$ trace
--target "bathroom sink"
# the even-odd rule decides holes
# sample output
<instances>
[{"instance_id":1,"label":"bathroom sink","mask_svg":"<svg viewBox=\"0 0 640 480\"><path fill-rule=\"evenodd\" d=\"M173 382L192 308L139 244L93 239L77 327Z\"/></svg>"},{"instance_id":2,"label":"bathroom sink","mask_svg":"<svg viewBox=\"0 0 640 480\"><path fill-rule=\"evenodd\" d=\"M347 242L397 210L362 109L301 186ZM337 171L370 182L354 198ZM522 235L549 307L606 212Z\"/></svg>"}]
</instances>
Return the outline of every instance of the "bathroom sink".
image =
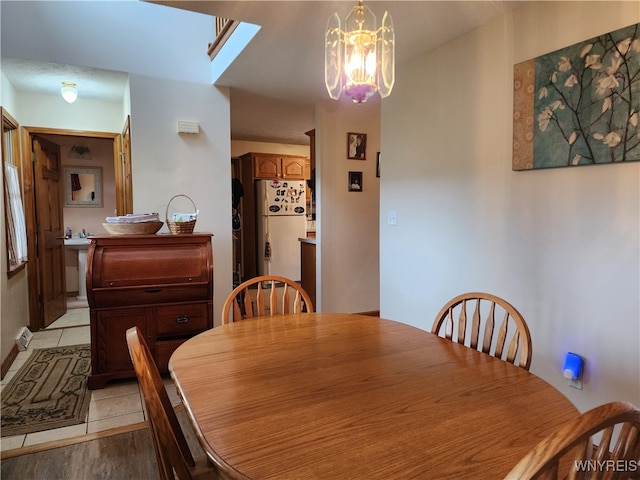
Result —
<instances>
[{"instance_id":1,"label":"bathroom sink","mask_svg":"<svg viewBox=\"0 0 640 480\"><path fill-rule=\"evenodd\" d=\"M90 238L69 238L64 240L65 246L73 250L77 250L78 256L78 279L79 283L78 288L78 295L77 300L84 301L87 299L86 294L86 269L88 249L91 243Z\"/></svg>"},{"instance_id":2,"label":"bathroom sink","mask_svg":"<svg viewBox=\"0 0 640 480\"><path fill-rule=\"evenodd\" d=\"M70 238L68 239L64 239L64 242L65 246L73 248L79 248L77 249L87 248L91 244L91 240L87 238Z\"/></svg>"}]
</instances>

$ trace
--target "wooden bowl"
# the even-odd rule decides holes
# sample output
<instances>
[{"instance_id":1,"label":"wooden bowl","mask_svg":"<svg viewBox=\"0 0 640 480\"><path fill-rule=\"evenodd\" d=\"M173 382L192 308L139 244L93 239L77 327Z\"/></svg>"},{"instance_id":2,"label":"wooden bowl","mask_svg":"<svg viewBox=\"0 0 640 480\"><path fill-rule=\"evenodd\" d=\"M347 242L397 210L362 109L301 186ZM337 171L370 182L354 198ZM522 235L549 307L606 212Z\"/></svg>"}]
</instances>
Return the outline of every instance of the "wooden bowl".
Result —
<instances>
[{"instance_id":1,"label":"wooden bowl","mask_svg":"<svg viewBox=\"0 0 640 480\"><path fill-rule=\"evenodd\" d=\"M112 223L104 223L102 224L107 233L114 235L131 235L154 234L158 232L165 222L160 221L150 221L152 222L130 223L122 223L118 224Z\"/></svg>"}]
</instances>

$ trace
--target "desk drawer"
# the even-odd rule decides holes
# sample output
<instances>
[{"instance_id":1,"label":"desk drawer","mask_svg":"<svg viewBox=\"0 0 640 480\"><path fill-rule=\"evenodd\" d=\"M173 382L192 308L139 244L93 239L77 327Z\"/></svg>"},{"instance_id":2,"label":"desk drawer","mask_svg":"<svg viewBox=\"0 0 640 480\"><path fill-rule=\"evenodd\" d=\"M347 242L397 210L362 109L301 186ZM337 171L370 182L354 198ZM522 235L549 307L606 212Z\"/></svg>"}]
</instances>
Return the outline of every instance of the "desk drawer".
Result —
<instances>
[{"instance_id":1,"label":"desk drawer","mask_svg":"<svg viewBox=\"0 0 640 480\"><path fill-rule=\"evenodd\" d=\"M209 285L205 284L192 284L188 285L173 286L169 285L150 285L138 288L127 287L127 288L118 287L110 288L96 288L89 292L91 299L90 305L94 308L99 308L123 306L148 305L167 303L199 301L205 300L209 298Z\"/></svg>"},{"instance_id":2,"label":"desk drawer","mask_svg":"<svg viewBox=\"0 0 640 480\"><path fill-rule=\"evenodd\" d=\"M209 318L208 311L209 305L203 303L198 304L190 304L163 306L154 308L154 314L156 321L156 336L166 336L199 333L209 328Z\"/></svg>"}]
</instances>

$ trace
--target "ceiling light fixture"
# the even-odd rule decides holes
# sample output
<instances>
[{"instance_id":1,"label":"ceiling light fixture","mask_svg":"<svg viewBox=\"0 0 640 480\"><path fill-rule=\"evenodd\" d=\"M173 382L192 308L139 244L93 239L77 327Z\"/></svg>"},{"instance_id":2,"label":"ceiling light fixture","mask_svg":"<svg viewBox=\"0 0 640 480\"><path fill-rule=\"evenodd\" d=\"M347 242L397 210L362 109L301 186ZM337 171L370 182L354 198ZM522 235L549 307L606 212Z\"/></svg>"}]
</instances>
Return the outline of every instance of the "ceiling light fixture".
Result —
<instances>
[{"instance_id":1,"label":"ceiling light fixture","mask_svg":"<svg viewBox=\"0 0 640 480\"><path fill-rule=\"evenodd\" d=\"M76 101L78 94L76 84L72 82L62 82L61 94L65 101L71 104Z\"/></svg>"},{"instance_id":2,"label":"ceiling light fixture","mask_svg":"<svg viewBox=\"0 0 640 480\"><path fill-rule=\"evenodd\" d=\"M377 91L383 99L391 93L395 80L395 36L391 15L385 11L380 28L378 30L376 17L370 9L359 0L358 6L354 7L346 18L344 31L339 16L335 12L328 20L325 38L325 83L331 99L339 99L341 92L352 98L355 103L363 103Z\"/></svg>"},{"instance_id":3,"label":"ceiling light fixture","mask_svg":"<svg viewBox=\"0 0 640 480\"><path fill-rule=\"evenodd\" d=\"M90 148L88 146L74 145L69 150L68 158L75 159L84 159L91 160L92 156Z\"/></svg>"}]
</instances>

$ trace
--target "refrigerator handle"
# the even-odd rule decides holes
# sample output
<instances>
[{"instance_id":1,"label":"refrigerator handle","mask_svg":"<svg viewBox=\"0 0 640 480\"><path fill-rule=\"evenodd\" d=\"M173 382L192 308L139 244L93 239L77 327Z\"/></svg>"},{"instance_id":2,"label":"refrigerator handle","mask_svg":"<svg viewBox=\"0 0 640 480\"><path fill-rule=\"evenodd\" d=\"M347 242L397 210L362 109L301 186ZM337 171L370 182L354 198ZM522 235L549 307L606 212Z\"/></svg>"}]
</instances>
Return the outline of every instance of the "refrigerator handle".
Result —
<instances>
[{"instance_id":1,"label":"refrigerator handle","mask_svg":"<svg viewBox=\"0 0 640 480\"><path fill-rule=\"evenodd\" d=\"M271 255L270 232L270 220L268 200L267 189L265 188L263 189L264 193L263 197L264 204L264 208L266 216L265 221L266 221L265 240L264 256L266 265L265 266L265 274L268 275L270 274L270 261Z\"/></svg>"}]
</instances>

